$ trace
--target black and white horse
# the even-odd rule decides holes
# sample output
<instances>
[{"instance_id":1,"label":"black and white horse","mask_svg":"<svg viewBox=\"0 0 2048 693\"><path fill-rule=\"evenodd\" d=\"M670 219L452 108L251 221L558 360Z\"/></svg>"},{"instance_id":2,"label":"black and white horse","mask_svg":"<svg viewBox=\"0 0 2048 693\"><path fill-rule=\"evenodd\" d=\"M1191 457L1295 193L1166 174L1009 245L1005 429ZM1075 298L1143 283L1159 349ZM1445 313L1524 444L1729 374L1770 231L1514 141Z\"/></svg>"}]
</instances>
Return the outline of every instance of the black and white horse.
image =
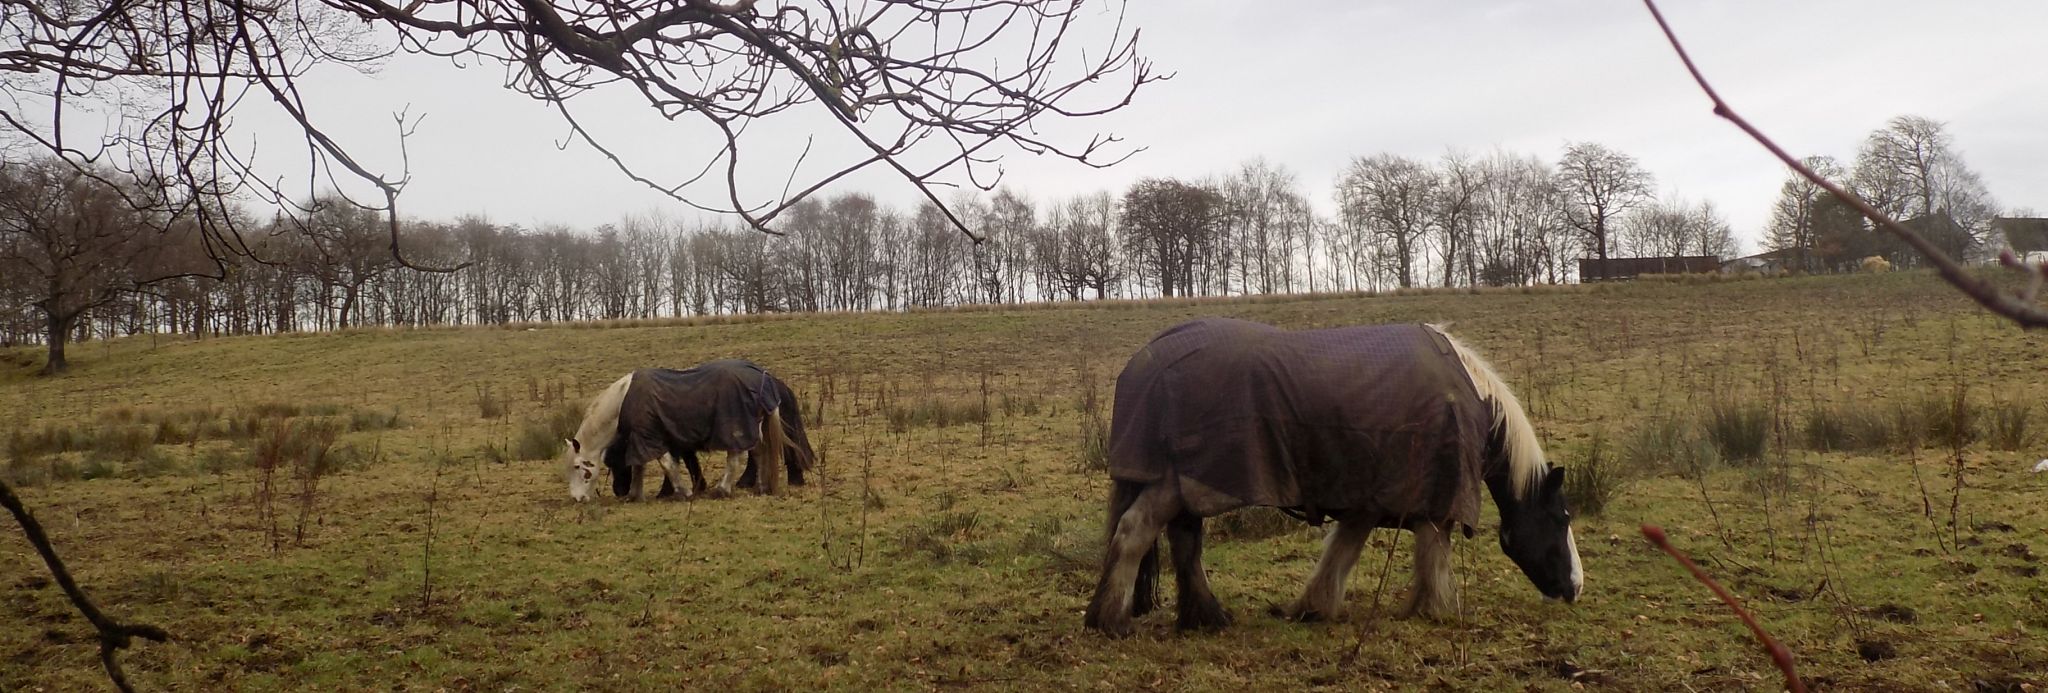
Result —
<instances>
[{"instance_id":1,"label":"black and white horse","mask_svg":"<svg viewBox=\"0 0 2048 693\"><path fill-rule=\"evenodd\" d=\"M698 452L726 452L726 469L712 494L729 496L735 488L753 485L757 466L771 470L786 466L790 483L800 486L815 457L804 431L795 396L786 384L746 360L713 361L687 370L640 369L618 379L591 401L576 435L564 442L570 495L578 501L592 498L600 468L611 472L614 494L634 501L643 499L642 473L648 462L658 462L664 476L660 497L681 493L686 499L707 489L696 456ZM778 492L782 475L769 472L758 485L764 493ZM685 469L691 478L687 484L680 476Z\"/></svg>"},{"instance_id":2,"label":"black and white horse","mask_svg":"<svg viewBox=\"0 0 2048 693\"><path fill-rule=\"evenodd\" d=\"M1414 580L1405 613L1440 618L1457 610L1449 559L1453 528L1476 517L1477 485L1483 485L1500 511L1502 548L1544 596L1573 602L1583 589L1583 574L1562 489L1564 470L1548 464L1538 438L1515 396L1487 362L1436 326L1392 326L1292 332L1241 321L1195 321L1164 332L1132 359L1118 380L1111 443L1113 488L1109 502L1109 536L1100 581L1085 616L1085 626L1118 637L1133 632L1133 618L1154 608L1160 534L1170 539L1178 589L1178 628L1220 628L1231 620L1208 587L1201 559L1203 518L1255 503L1289 507L1297 499L1376 498L1377 488L1356 488L1360 481L1395 484L1463 502L1456 511L1388 514L1386 501L1291 508L1336 521L1302 596L1276 612L1297 621L1335 617L1343 605L1346 580L1373 528L1409 529L1415 536ZM1431 422L1400 433L1398 444L1353 446L1359 432L1344 425L1366 407L1400 407L1397 415ZM1232 392L1251 391L1248 401L1278 403L1265 408L1239 406ZM1226 470L1189 469L1188 459L1198 459ZM1243 498L1273 498L1277 486L1287 501L1246 502ZM1239 491L1229 481L1251 479L1253 491ZM1145 470L1150 457L1167 460ZM1398 472L1403 464L1422 472Z\"/></svg>"}]
</instances>

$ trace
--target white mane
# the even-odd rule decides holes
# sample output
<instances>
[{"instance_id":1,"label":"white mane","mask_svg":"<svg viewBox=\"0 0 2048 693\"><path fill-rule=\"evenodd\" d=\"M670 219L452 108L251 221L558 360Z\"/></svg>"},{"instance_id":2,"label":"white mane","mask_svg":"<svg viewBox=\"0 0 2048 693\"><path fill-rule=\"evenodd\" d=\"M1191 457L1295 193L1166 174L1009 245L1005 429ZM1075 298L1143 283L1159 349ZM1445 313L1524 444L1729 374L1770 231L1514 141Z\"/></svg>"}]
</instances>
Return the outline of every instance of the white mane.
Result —
<instances>
[{"instance_id":1,"label":"white mane","mask_svg":"<svg viewBox=\"0 0 2048 693\"><path fill-rule=\"evenodd\" d=\"M634 375L629 373L617 380L596 396L587 407L584 418L577 431L575 439L581 449L589 456L594 458L610 445L617 432L620 406Z\"/></svg>"},{"instance_id":2,"label":"white mane","mask_svg":"<svg viewBox=\"0 0 2048 693\"><path fill-rule=\"evenodd\" d=\"M1505 426L1512 487L1516 498L1525 498L1551 469L1532 424L1528 420L1517 398L1492 367L1473 350L1448 333L1443 325L1429 324L1429 328L1441 335L1451 344L1479 395L1492 404L1495 428Z\"/></svg>"}]
</instances>

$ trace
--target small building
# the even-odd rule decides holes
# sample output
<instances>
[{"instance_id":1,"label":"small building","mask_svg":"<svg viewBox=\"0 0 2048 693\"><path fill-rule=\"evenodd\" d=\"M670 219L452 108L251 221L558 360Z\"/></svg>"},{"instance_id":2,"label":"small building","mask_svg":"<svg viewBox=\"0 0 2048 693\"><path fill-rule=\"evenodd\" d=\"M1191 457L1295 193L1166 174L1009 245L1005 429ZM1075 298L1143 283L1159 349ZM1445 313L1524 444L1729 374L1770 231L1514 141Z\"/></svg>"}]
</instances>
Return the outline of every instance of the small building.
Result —
<instances>
[{"instance_id":1,"label":"small building","mask_svg":"<svg viewBox=\"0 0 2048 693\"><path fill-rule=\"evenodd\" d=\"M2004 247L2010 248L2018 259L2028 263L2048 262L2048 218L2008 217L1994 218L1991 224L1996 233L1993 238L1994 244L2002 239Z\"/></svg>"},{"instance_id":2,"label":"small building","mask_svg":"<svg viewBox=\"0 0 2048 693\"><path fill-rule=\"evenodd\" d=\"M1813 253L1810 249L1794 247L1770 251L1733 259L1721 263L1721 272L1731 274L1751 273L1772 274L1798 270L1806 270L1813 267Z\"/></svg>"},{"instance_id":3,"label":"small building","mask_svg":"<svg viewBox=\"0 0 2048 693\"><path fill-rule=\"evenodd\" d=\"M1579 278L1581 282L1629 280L1648 274L1710 274L1722 271L1719 256L1679 256L1673 257L1629 258L1579 258Z\"/></svg>"}]
</instances>

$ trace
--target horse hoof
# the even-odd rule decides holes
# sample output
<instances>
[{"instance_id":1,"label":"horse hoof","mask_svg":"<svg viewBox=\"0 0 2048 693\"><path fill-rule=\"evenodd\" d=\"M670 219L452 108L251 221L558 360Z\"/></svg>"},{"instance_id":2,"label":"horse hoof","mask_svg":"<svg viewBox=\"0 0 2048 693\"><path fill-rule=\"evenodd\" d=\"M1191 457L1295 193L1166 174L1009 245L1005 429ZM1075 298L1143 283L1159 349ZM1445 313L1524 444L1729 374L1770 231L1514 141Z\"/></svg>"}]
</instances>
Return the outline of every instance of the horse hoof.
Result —
<instances>
[{"instance_id":1,"label":"horse hoof","mask_svg":"<svg viewBox=\"0 0 2048 693\"><path fill-rule=\"evenodd\" d=\"M1326 615L1317 610L1295 606L1284 606L1277 604L1270 604L1267 612L1272 616L1287 621L1301 623L1313 623L1328 620Z\"/></svg>"},{"instance_id":2,"label":"horse hoof","mask_svg":"<svg viewBox=\"0 0 2048 693\"><path fill-rule=\"evenodd\" d=\"M1208 611L1183 615L1176 624L1176 629L1180 631L1218 631L1226 628L1232 624L1233 620L1227 611L1218 608L1212 611Z\"/></svg>"},{"instance_id":3,"label":"horse hoof","mask_svg":"<svg viewBox=\"0 0 2048 693\"><path fill-rule=\"evenodd\" d=\"M1134 624L1129 620L1125 620L1119 623L1102 623L1090 624L1088 627L1101 633L1106 637L1113 639L1121 639L1130 637L1134 632Z\"/></svg>"}]
</instances>

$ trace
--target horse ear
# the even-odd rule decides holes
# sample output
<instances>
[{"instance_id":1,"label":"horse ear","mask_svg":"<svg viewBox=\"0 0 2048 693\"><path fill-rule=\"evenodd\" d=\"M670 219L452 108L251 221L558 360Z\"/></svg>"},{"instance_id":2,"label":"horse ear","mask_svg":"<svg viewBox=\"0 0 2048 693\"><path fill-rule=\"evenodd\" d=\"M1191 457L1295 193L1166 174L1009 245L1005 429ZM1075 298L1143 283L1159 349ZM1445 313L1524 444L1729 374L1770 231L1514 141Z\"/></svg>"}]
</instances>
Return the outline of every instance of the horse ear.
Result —
<instances>
[{"instance_id":1,"label":"horse ear","mask_svg":"<svg viewBox=\"0 0 2048 693\"><path fill-rule=\"evenodd\" d=\"M575 438L569 438L565 440L572 452L573 453L580 453L580 444Z\"/></svg>"},{"instance_id":2,"label":"horse ear","mask_svg":"<svg viewBox=\"0 0 2048 693\"><path fill-rule=\"evenodd\" d=\"M1544 494L1553 494L1561 491L1565 478L1565 468L1561 467L1552 467L1544 482Z\"/></svg>"}]
</instances>

